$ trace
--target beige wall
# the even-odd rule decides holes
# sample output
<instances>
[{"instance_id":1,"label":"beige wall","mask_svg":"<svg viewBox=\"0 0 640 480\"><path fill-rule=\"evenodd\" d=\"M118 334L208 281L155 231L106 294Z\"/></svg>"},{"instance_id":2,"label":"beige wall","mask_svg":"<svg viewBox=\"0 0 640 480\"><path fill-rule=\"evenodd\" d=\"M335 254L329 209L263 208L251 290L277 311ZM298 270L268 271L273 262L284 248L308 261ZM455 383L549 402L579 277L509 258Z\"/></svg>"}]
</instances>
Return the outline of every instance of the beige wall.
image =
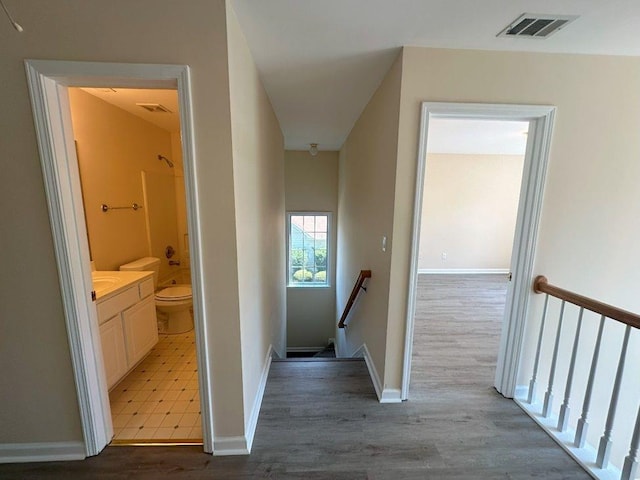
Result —
<instances>
[{"instance_id":1,"label":"beige wall","mask_svg":"<svg viewBox=\"0 0 640 480\"><path fill-rule=\"evenodd\" d=\"M394 245L390 295L388 353L384 380L398 386L401 378L413 194L415 174L418 142L420 106L421 101L443 101L555 105L557 109L534 272L547 275L552 283L633 311L640 311L640 297L637 293L640 277L640 251L637 247L640 212L637 181L640 176L640 144L637 140L640 123L640 62L638 58L427 49L409 47L404 50L400 130L396 185L396 192L394 218ZM541 298L535 296L528 324L520 383L526 383L530 374ZM631 418L636 413L635 395L626 395L620 408ZM619 422L617 428L621 437L630 438L632 422ZM615 354L607 356L602 372L614 372ZM573 392L583 391L585 371L581 373ZM559 362L558 378L564 378L568 361ZM619 343L612 333L610 351L617 352ZM638 361L639 351L634 349L629 360L632 366ZM591 321L591 328L585 345L593 345L593 325ZM591 442L598 441L599 427L591 431ZM593 424L603 425L604 419L592 417ZM596 398L595 403L606 406L606 398ZM617 443L622 451L628 444L626 440ZM555 409L562 400L562 395L557 395ZM606 386L598 396L607 397ZM574 409L574 417L581 410L578 404Z\"/></svg>"},{"instance_id":2,"label":"beige wall","mask_svg":"<svg viewBox=\"0 0 640 480\"><path fill-rule=\"evenodd\" d=\"M228 25L230 97L232 128L234 180L238 253L238 272L241 322L242 374L244 389L244 422L248 426L255 408L261 377L270 345L282 357L285 353L285 299L284 272L285 260L284 211L284 139L270 102L262 85L246 41L233 11L227 9Z\"/></svg>"},{"instance_id":3,"label":"beige wall","mask_svg":"<svg viewBox=\"0 0 640 480\"><path fill-rule=\"evenodd\" d=\"M338 193L338 152L321 151L314 157L307 151L285 151L285 198L287 211L332 212L332 219L330 241L330 288L287 288L287 348L324 347L327 343L327 339L335 337L336 316L335 305L335 288Z\"/></svg>"},{"instance_id":4,"label":"beige wall","mask_svg":"<svg viewBox=\"0 0 640 480\"><path fill-rule=\"evenodd\" d=\"M71 88L69 94L74 133L77 147L89 241L92 257L98 270L118 270L120 265L151 254L156 255L161 254L165 275L168 265L161 246L151 251L145 217L152 214L155 218L153 223L160 226L162 230L172 230L174 237L176 223L175 198L170 202L171 210L154 211L145 202L141 172L145 171L153 175L165 175L173 181L173 171L163 162L158 162L157 155L171 155L171 138L170 133L77 88ZM118 210L103 213L99 206L104 203L113 206L126 206L135 202L143 206L142 210ZM160 189L160 198L164 189Z\"/></svg>"},{"instance_id":5,"label":"beige wall","mask_svg":"<svg viewBox=\"0 0 640 480\"><path fill-rule=\"evenodd\" d=\"M640 298L637 294L640 270L631 266L640 264L640 251L636 248L640 207L636 182L640 175L640 143L636 141L640 123L640 92L635 86L640 82L640 59L635 58L432 49L407 47L360 117L341 152L339 212L338 307L344 304L349 276L355 277L357 262L370 265L374 272L369 293L361 299L348 331L339 340L348 355L359 342L366 341L387 389L401 389L415 179L421 102L466 102L556 105L557 110L534 273L547 275L553 283L634 311L640 311ZM606 413L606 404L620 342L621 329L612 326L607 337L607 351L616 352L605 357L600 372L603 388L594 396L594 404ZM528 322L519 384L529 380L542 299L534 296ZM398 64L402 69L402 78L397 156L393 151L393 138L398 99L390 98L391 79L399 77ZM371 261L384 255L374 252L381 234L392 220L391 263ZM626 388L630 394L622 397L620 413L632 419L637 407L634 393L638 386L627 375ZM631 434L632 422L618 422L615 435L626 440L615 443L619 460ZM596 324L592 320L585 329L586 341L579 360L587 364ZM563 342L563 357L557 378L565 378L570 339ZM640 351L632 338L629 365L640 361ZM584 391L587 371L577 373L575 391ZM601 431L598 427L590 432L590 442L596 444ZM604 424L602 414L593 414L592 424ZM574 311L566 329L576 328ZM363 332L357 321L366 320L368 331ZM548 355L541 364L542 371L548 371ZM375 274L388 268L389 278ZM581 409L574 404L572 422ZM558 409L562 396L558 395L553 408Z\"/></svg>"},{"instance_id":6,"label":"beige wall","mask_svg":"<svg viewBox=\"0 0 640 480\"><path fill-rule=\"evenodd\" d=\"M427 154L425 175L418 266L419 270L445 270L454 269L477 270L508 269L511 262L511 256L519 198L524 156L511 155ZM442 253L446 253L446 260L442 259Z\"/></svg>"},{"instance_id":7,"label":"beige wall","mask_svg":"<svg viewBox=\"0 0 640 480\"><path fill-rule=\"evenodd\" d=\"M360 270L369 268L372 272L367 292L361 295L348 320L348 328L337 330L337 347L341 356L351 356L365 343L369 349L377 372L382 376L385 371L385 355L387 338L389 277L391 261L395 170L396 165L402 58L399 56L357 121L340 152L339 182L337 290L336 294L337 316L341 315ZM381 243L383 235L388 237L386 252L382 252Z\"/></svg>"},{"instance_id":8,"label":"beige wall","mask_svg":"<svg viewBox=\"0 0 640 480\"><path fill-rule=\"evenodd\" d=\"M200 210L204 299L206 331L210 343L215 435L232 437L244 434L243 392L241 364L236 237L226 32L225 2L221 0L192 0L188 4L167 0L112 1L107 4L101 2L34 0L20 4L20 19L26 31L21 35L9 28L0 29L2 65L0 80L4 90L0 121L3 139L1 157L3 178L11 178L0 190L0 204L13 206L2 216L0 246L6 255L0 286L0 363L3 367L0 394L0 443L82 441L82 435L42 175L24 68L24 58L112 62L185 64L191 67L196 164ZM157 25L171 25L171 35Z\"/></svg>"}]
</instances>

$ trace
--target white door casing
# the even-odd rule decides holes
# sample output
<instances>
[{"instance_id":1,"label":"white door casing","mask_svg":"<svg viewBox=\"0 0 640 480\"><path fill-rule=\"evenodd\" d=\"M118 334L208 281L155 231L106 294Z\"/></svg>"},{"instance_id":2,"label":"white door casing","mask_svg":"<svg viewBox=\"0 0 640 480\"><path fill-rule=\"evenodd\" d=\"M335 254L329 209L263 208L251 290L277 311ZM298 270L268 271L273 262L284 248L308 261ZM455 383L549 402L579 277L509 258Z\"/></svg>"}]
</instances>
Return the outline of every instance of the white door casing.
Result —
<instances>
[{"instance_id":1,"label":"white door casing","mask_svg":"<svg viewBox=\"0 0 640 480\"><path fill-rule=\"evenodd\" d=\"M552 131L556 108L552 106L495 104L438 103L423 102L421 114L420 139L417 163L410 261L402 387L402 400L408 400L409 391L418 270L418 258L429 121L431 117L445 118L529 121L530 125L526 149L511 263L512 280L508 290L495 379L495 388L504 396L510 398L514 396L521 352L526 314L530 293L534 259Z\"/></svg>"},{"instance_id":2,"label":"white door casing","mask_svg":"<svg viewBox=\"0 0 640 480\"><path fill-rule=\"evenodd\" d=\"M38 60L25 60L31 99L61 288L63 305L81 417L86 456L97 455L111 440L113 433L107 387L102 366L103 359L96 312L90 294L92 289L88 248L78 167L73 137L67 87L167 88L177 90L179 99L182 147L184 163L192 276L193 303L203 430L204 451L211 453L213 449L213 424L211 403L210 358L203 298L200 221L197 187L190 76L189 66L183 65L126 64Z\"/></svg>"}]
</instances>

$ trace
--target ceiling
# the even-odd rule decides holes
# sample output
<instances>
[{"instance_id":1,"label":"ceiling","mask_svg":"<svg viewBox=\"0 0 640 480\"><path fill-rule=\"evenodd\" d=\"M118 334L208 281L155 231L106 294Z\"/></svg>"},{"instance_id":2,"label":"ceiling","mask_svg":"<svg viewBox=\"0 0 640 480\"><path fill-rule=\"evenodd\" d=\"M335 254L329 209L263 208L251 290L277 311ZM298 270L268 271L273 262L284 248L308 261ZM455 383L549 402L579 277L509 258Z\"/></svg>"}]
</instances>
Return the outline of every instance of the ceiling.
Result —
<instances>
[{"instance_id":1,"label":"ceiling","mask_svg":"<svg viewBox=\"0 0 640 480\"><path fill-rule=\"evenodd\" d=\"M462 154L480 154L525 155L529 122L525 121L466 120L460 119L430 118L429 122L427 148L427 153Z\"/></svg>"},{"instance_id":2,"label":"ceiling","mask_svg":"<svg viewBox=\"0 0 640 480\"><path fill-rule=\"evenodd\" d=\"M114 89L110 88L81 88L86 92L139 117L161 128L170 132L179 132L180 128L177 91L168 89L140 89L118 88ZM137 105L137 103L161 104L171 112L150 112L143 108Z\"/></svg>"},{"instance_id":3,"label":"ceiling","mask_svg":"<svg viewBox=\"0 0 640 480\"><path fill-rule=\"evenodd\" d=\"M307 149L310 143L319 143L319 150L336 150L340 148L359 115L404 45L453 48L640 56L640 2L635 0L323 0L233 0L234 8L283 131L286 149ZM562 30L545 39L497 38L498 33L524 12L566 15L580 15L578 19Z\"/></svg>"}]
</instances>

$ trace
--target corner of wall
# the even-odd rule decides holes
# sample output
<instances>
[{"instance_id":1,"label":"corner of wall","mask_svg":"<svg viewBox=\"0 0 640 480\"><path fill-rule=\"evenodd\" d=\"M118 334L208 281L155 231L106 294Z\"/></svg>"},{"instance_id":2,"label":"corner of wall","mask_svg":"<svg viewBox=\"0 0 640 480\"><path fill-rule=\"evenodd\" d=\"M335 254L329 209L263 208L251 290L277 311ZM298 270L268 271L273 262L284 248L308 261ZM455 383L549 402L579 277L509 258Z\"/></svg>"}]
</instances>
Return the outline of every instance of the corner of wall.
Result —
<instances>
[{"instance_id":1,"label":"corner of wall","mask_svg":"<svg viewBox=\"0 0 640 480\"><path fill-rule=\"evenodd\" d=\"M363 344L356 352L353 356L355 357L362 356L364 359L366 364L377 396L380 403L401 403L401 390L393 388L386 388L381 381L378 373L370 353L366 344Z\"/></svg>"},{"instance_id":2,"label":"corner of wall","mask_svg":"<svg viewBox=\"0 0 640 480\"><path fill-rule=\"evenodd\" d=\"M225 456L248 455L250 454L250 448L248 445L246 436L229 436L225 437L220 437L214 438L213 445L213 456Z\"/></svg>"},{"instance_id":3,"label":"corner of wall","mask_svg":"<svg viewBox=\"0 0 640 480\"><path fill-rule=\"evenodd\" d=\"M246 422L245 427L245 432L243 436L219 436L214 438L213 456L248 455L251 453L252 444L254 439L260 411L272 360L274 355L277 355L271 344L266 355L264 362L259 385L252 407L251 413Z\"/></svg>"},{"instance_id":4,"label":"corner of wall","mask_svg":"<svg viewBox=\"0 0 640 480\"><path fill-rule=\"evenodd\" d=\"M264 362L259 384L254 401L250 416L248 419L245 429L245 436L248 450L250 452L255 434L256 429L265 389L274 353L273 345L270 345L266 356Z\"/></svg>"}]
</instances>

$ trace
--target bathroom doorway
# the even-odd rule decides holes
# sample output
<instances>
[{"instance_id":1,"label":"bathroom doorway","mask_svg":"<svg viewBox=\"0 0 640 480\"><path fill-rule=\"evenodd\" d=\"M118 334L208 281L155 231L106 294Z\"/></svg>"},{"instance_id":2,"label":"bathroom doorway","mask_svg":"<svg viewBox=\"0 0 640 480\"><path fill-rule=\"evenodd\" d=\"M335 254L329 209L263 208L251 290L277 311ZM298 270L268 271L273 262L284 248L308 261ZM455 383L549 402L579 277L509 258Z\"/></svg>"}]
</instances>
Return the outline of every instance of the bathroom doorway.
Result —
<instances>
[{"instance_id":1,"label":"bathroom doorway","mask_svg":"<svg viewBox=\"0 0 640 480\"><path fill-rule=\"evenodd\" d=\"M68 88L69 102L79 171L103 359L113 426L113 443L123 444L166 443L202 443L201 417L193 317L188 228L178 100L176 89L83 88Z\"/></svg>"},{"instance_id":2,"label":"bathroom doorway","mask_svg":"<svg viewBox=\"0 0 640 480\"><path fill-rule=\"evenodd\" d=\"M112 88L163 89L176 90L179 100L178 107L181 129L181 151L184 161L184 188L186 196L188 243L191 271L194 330L202 428L202 441L204 452L213 452L213 422L209 340L205 332L200 218L196 188L197 180L193 132L192 100L188 65L170 65L130 64L27 60L26 66L48 203L64 308L84 440L84 456L98 455L113 438L114 434L105 370L102 361L102 352L97 310L92 297L111 280L103 277L96 285L91 274L88 236L85 222L82 193L69 101L69 87ZM138 295L147 302L137 311L130 311L132 317L146 317L142 312L155 311L153 272L128 272L140 281L136 288L126 289L127 295ZM145 347L157 332L157 325L152 328L131 331ZM133 356L135 365L145 359L145 349L137 349ZM134 203L127 207L135 212L142 204ZM156 162L168 164L166 159L158 159L156 154ZM171 158L164 152L163 157Z\"/></svg>"}]
</instances>

